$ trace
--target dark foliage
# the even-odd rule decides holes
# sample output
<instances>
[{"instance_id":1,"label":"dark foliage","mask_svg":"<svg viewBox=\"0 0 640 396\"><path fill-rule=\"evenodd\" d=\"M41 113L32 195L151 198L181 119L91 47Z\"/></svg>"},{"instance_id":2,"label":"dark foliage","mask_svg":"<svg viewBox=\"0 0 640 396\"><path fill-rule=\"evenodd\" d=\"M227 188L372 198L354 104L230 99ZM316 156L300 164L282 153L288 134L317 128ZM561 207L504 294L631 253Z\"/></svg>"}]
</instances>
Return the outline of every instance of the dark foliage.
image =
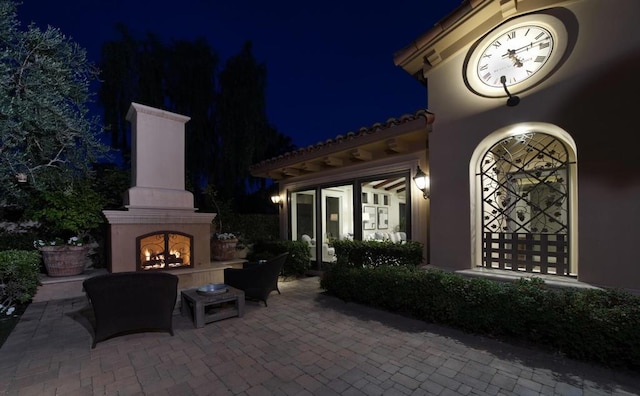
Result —
<instances>
[{"instance_id":1,"label":"dark foliage","mask_svg":"<svg viewBox=\"0 0 640 396\"><path fill-rule=\"evenodd\" d=\"M507 283L475 278L466 278L458 275L436 270L425 270L402 266L380 266L376 268L355 268L337 264L321 279L321 287L339 298L406 314L425 321L447 325L473 333L532 343L540 347L552 350L571 358L594 362L612 367L640 370L640 302L640 298L620 290L578 289L555 289L548 287L540 278L522 279L514 283Z\"/></svg>"},{"instance_id":2,"label":"dark foliage","mask_svg":"<svg viewBox=\"0 0 640 396\"><path fill-rule=\"evenodd\" d=\"M388 241L382 242L373 241L343 240L336 240L331 243L335 249L338 262L338 264L360 268L361 267L373 267L394 265L411 266L417 266L421 264L423 260L423 246L419 242L411 241L401 244Z\"/></svg>"},{"instance_id":3,"label":"dark foliage","mask_svg":"<svg viewBox=\"0 0 640 396\"><path fill-rule=\"evenodd\" d=\"M282 276L303 276L310 268L310 256L308 246L305 242L299 241L273 240L261 240L256 242L247 257L248 261L268 260L288 251L289 254L283 268Z\"/></svg>"}]
</instances>

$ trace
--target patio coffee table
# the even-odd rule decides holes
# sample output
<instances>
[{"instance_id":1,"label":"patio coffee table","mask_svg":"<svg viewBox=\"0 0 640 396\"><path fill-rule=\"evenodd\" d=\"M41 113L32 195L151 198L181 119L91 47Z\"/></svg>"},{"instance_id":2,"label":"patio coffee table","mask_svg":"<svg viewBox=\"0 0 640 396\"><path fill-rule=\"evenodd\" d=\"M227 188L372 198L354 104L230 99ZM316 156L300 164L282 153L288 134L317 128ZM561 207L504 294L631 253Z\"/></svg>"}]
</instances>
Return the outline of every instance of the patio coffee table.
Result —
<instances>
[{"instance_id":1,"label":"patio coffee table","mask_svg":"<svg viewBox=\"0 0 640 396\"><path fill-rule=\"evenodd\" d=\"M227 285L228 291L224 293L207 295L199 294L196 288L181 291L181 313L183 316L190 315L196 328L204 327L204 324L236 316L241 318L244 313L245 297L243 291ZM231 302L235 302L233 306L229 306Z\"/></svg>"}]
</instances>

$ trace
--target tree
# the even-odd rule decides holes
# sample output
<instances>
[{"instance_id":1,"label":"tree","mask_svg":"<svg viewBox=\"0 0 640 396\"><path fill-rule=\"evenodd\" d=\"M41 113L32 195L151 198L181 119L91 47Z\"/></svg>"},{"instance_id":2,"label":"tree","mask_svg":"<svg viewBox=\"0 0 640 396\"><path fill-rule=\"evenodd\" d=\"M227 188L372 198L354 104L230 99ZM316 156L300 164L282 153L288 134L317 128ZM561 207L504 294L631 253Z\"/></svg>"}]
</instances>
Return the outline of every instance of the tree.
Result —
<instances>
[{"instance_id":1,"label":"tree","mask_svg":"<svg viewBox=\"0 0 640 396\"><path fill-rule=\"evenodd\" d=\"M74 182L83 179L91 174L91 166L106 153L106 147L99 139L100 127L97 118L89 118L87 104L92 98L89 89L90 83L99 75L96 67L87 60L85 51L56 28L50 27L43 31L32 24L24 31L20 31L16 13L17 5L13 0L0 0L0 194L8 205L24 205L30 201L25 199L26 194L38 194L72 188ZM19 188L14 181L17 174L26 175L30 189Z\"/></svg>"},{"instance_id":2,"label":"tree","mask_svg":"<svg viewBox=\"0 0 640 396\"><path fill-rule=\"evenodd\" d=\"M218 57L203 37L192 42L183 40L174 42L167 52L167 66L165 78L166 92L169 110L179 114L188 115L191 119L186 125L186 162L187 176L197 199L203 187L213 180L214 158L216 151L214 144L215 140L215 127L214 123L216 76L218 64Z\"/></svg>"},{"instance_id":3,"label":"tree","mask_svg":"<svg viewBox=\"0 0 640 396\"><path fill-rule=\"evenodd\" d=\"M130 158L130 144L129 125L126 119L126 115L132 102L136 102L155 107L162 107L164 102L163 80L166 51L161 41L154 35L149 33L145 40L137 40L123 24L117 24L115 28L121 37L119 40L109 41L103 44L101 55L100 66L102 83L99 90L98 99L104 109L104 119L110 138L111 147L121 152L124 161L128 165Z\"/></svg>"},{"instance_id":4,"label":"tree","mask_svg":"<svg viewBox=\"0 0 640 396\"><path fill-rule=\"evenodd\" d=\"M128 154L130 137L125 117L131 102L138 102L188 116L190 120L186 125L186 166L187 188L193 192L198 208L209 210L204 191L207 186L219 193L219 199L235 203L240 207L246 207L248 194L266 186L264 180L251 177L249 170L250 165L293 149L290 138L280 134L268 121L265 109L266 66L256 61L252 53L251 43L247 42L238 54L229 59L219 74L219 57L203 37L192 41L178 40L167 46L161 43L151 33L142 40L134 39L123 25L119 25L121 40L108 42L103 45L101 64L103 84L100 90L100 102L104 106L106 122L111 133L112 146Z\"/></svg>"},{"instance_id":5,"label":"tree","mask_svg":"<svg viewBox=\"0 0 640 396\"><path fill-rule=\"evenodd\" d=\"M225 198L234 198L239 202L248 195L248 191L259 184L249 173L249 166L264 159L266 154L273 154L273 143L291 142L269 124L266 113L266 88L267 72L266 65L257 62L252 52L252 43L248 41L239 53L228 60L220 75L220 91L217 108L217 128L220 151L218 156L216 180L218 189ZM280 150L290 148L291 144L279 148Z\"/></svg>"}]
</instances>

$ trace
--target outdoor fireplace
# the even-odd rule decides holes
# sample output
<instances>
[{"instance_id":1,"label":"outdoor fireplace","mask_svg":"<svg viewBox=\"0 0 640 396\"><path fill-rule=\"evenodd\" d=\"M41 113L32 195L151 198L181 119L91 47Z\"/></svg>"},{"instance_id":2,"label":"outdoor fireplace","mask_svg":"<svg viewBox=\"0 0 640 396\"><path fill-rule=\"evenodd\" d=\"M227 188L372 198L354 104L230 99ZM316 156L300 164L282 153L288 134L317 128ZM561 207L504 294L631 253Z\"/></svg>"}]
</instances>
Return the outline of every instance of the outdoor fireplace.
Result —
<instances>
[{"instance_id":1,"label":"outdoor fireplace","mask_svg":"<svg viewBox=\"0 0 640 396\"><path fill-rule=\"evenodd\" d=\"M137 254L138 262L137 271L160 270L166 270L192 267L191 258L193 255L193 236L188 234L176 231L161 231L143 235L136 238Z\"/></svg>"},{"instance_id":2,"label":"outdoor fireplace","mask_svg":"<svg viewBox=\"0 0 640 396\"><path fill-rule=\"evenodd\" d=\"M174 270L178 274L208 267L210 263L210 243L211 225L216 213L199 213L194 206L193 194L185 189L185 124L190 118L132 102L127 117L132 126L131 187L123 194L123 210L107 210L103 212L109 223L109 254L108 269L112 272L141 271L159 271Z\"/></svg>"}]
</instances>

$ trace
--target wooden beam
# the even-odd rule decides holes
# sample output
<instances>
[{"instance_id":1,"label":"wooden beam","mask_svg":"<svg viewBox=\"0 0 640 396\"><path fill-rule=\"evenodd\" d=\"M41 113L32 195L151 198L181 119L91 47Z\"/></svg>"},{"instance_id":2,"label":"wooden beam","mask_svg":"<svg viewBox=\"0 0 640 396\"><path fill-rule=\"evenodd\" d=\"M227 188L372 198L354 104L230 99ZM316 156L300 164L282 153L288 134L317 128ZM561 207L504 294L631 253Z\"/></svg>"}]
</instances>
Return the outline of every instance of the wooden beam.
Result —
<instances>
[{"instance_id":1,"label":"wooden beam","mask_svg":"<svg viewBox=\"0 0 640 396\"><path fill-rule=\"evenodd\" d=\"M321 170L322 169L320 165L316 163L309 162L305 162L301 164L300 168L303 170L311 172L317 172Z\"/></svg>"},{"instance_id":2,"label":"wooden beam","mask_svg":"<svg viewBox=\"0 0 640 396\"><path fill-rule=\"evenodd\" d=\"M404 180L397 183L385 188L385 190L389 191L398 187L403 186L407 183Z\"/></svg>"},{"instance_id":3,"label":"wooden beam","mask_svg":"<svg viewBox=\"0 0 640 396\"><path fill-rule=\"evenodd\" d=\"M288 176L299 176L301 173L299 169L291 168L285 168L282 170L283 174L284 174Z\"/></svg>"},{"instance_id":4,"label":"wooden beam","mask_svg":"<svg viewBox=\"0 0 640 396\"><path fill-rule=\"evenodd\" d=\"M366 161L371 160L373 156L371 152L363 150L358 148L352 151L351 150L351 155L356 159Z\"/></svg>"},{"instance_id":5,"label":"wooden beam","mask_svg":"<svg viewBox=\"0 0 640 396\"><path fill-rule=\"evenodd\" d=\"M400 153L407 152L408 149L406 144L403 142L397 140L399 139L394 138L386 141L387 146L389 150L393 152Z\"/></svg>"},{"instance_id":6,"label":"wooden beam","mask_svg":"<svg viewBox=\"0 0 640 396\"><path fill-rule=\"evenodd\" d=\"M375 189L379 189L382 187L395 181L395 179L387 179L377 184L373 185L374 190Z\"/></svg>"},{"instance_id":7,"label":"wooden beam","mask_svg":"<svg viewBox=\"0 0 640 396\"><path fill-rule=\"evenodd\" d=\"M329 166L334 167L339 167L343 166L343 160L339 158L335 157L325 157L323 160L324 163Z\"/></svg>"}]
</instances>

